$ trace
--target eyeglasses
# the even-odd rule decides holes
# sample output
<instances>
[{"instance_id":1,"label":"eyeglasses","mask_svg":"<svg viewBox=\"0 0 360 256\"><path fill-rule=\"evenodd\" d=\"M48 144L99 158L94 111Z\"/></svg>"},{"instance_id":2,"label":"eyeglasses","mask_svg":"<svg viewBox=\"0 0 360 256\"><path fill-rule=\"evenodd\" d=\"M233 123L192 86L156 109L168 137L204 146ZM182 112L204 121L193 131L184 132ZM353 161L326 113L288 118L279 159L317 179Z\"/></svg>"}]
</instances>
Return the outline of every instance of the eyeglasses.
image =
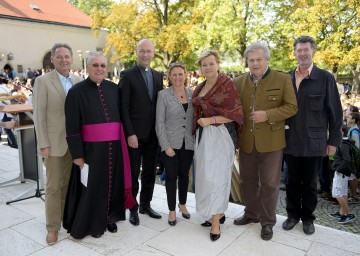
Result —
<instances>
[{"instance_id":1,"label":"eyeglasses","mask_svg":"<svg viewBox=\"0 0 360 256\"><path fill-rule=\"evenodd\" d=\"M142 49L138 51L139 53L143 55L144 54L152 54L153 52L153 50L146 50Z\"/></svg>"},{"instance_id":2,"label":"eyeglasses","mask_svg":"<svg viewBox=\"0 0 360 256\"><path fill-rule=\"evenodd\" d=\"M265 59L263 58L260 58L256 59L249 59L246 61L250 64L254 64L256 62L260 63L261 62Z\"/></svg>"},{"instance_id":3,"label":"eyeglasses","mask_svg":"<svg viewBox=\"0 0 360 256\"><path fill-rule=\"evenodd\" d=\"M91 67L98 68L100 66L102 68L106 68L106 64L101 64L95 63L90 65L93 66Z\"/></svg>"}]
</instances>

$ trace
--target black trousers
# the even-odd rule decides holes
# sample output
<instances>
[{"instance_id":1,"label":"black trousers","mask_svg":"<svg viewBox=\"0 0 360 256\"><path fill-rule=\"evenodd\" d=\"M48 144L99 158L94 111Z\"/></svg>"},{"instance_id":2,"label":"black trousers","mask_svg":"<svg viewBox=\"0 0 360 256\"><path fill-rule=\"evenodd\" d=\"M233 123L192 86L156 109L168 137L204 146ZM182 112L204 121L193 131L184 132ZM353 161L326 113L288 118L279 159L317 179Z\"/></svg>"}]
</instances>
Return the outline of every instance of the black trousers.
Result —
<instances>
[{"instance_id":1,"label":"black trousers","mask_svg":"<svg viewBox=\"0 0 360 256\"><path fill-rule=\"evenodd\" d=\"M315 211L317 204L317 188L318 172L322 162L323 156L315 157L296 157L285 153L285 158L288 168L288 181L286 187L286 197L287 204L286 208L288 216L293 218L300 219L303 221L313 221L316 219L313 213Z\"/></svg>"},{"instance_id":2,"label":"black trousers","mask_svg":"<svg viewBox=\"0 0 360 256\"><path fill-rule=\"evenodd\" d=\"M175 153L174 157L170 157L166 155L165 151L161 152L161 156L165 169L167 175L165 184L166 188L167 196L168 207L170 211L174 211L176 207L176 194L177 182L178 180L179 202L181 205L186 204L189 179L189 170L192 163L194 151L185 149L185 144L184 142L181 149L174 149Z\"/></svg>"},{"instance_id":3,"label":"black trousers","mask_svg":"<svg viewBox=\"0 0 360 256\"><path fill-rule=\"evenodd\" d=\"M141 181L140 204L141 207L150 207L150 203L152 199L155 181L156 171L156 159L158 143L155 131L152 131L148 137L144 139L139 139L139 144L138 148L134 148L128 147L129 151L129 155L131 168L132 180L132 192L135 199L139 191L139 181L140 167L142 163ZM134 209L137 210L137 205Z\"/></svg>"}]
</instances>

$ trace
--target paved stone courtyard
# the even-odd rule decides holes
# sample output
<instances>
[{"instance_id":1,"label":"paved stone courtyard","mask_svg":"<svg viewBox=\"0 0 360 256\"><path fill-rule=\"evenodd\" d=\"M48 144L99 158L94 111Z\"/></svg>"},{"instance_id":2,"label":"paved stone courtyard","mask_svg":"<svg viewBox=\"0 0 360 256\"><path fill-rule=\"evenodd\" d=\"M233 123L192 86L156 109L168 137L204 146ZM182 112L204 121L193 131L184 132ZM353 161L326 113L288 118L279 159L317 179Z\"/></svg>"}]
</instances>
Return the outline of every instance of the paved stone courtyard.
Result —
<instances>
[{"instance_id":1,"label":"paved stone courtyard","mask_svg":"<svg viewBox=\"0 0 360 256\"><path fill-rule=\"evenodd\" d=\"M354 204L350 204L349 207L353 214L355 214L356 218L354 221L348 224L338 224L334 218L329 216L329 213L333 213L339 211L339 205L332 205L329 201L319 198L318 204L315 213L316 218L315 223L324 226L333 228L344 231L351 232L356 234L360 234L360 203ZM280 191L280 193L277 208L277 214L284 215L282 216L287 216L286 211L286 196L285 191Z\"/></svg>"},{"instance_id":2,"label":"paved stone courtyard","mask_svg":"<svg viewBox=\"0 0 360 256\"><path fill-rule=\"evenodd\" d=\"M229 202L229 209L225 212L227 219L221 229L221 239L214 243L209 240L209 230L199 225L205 220L195 212L196 203L194 193L189 193L187 204L192 219L185 219L178 216L178 224L174 227L169 226L167 222L168 212L165 187L157 184L153 195L152 206L164 217L159 220L152 219L145 215L140 215L141 221L139 226L134 227L127 221L118 222L118 233L105 232L104 236L100 239L95 239L90 236L79 240L73 239L65 230L61 229L58 243L52 246L47 245L45 239L46 230L45 225L44 202L38 198L33 198L8 205L4 204L19 194L26 195L34 195L34 182L28 182L22 183L14 182L0 187L0 210L2 218L0 218L0 256L14 255L19 256L29 255L34 256L53 255L66 256L89 255L108 256L113 255L136 256L164 255L173 256L181 255L218 256L243 256L260 256L264 255L273 256L317 256L321 255L332 256L346 255L351 256L360 256L360 236L357 230L344 231L338 230L344 226L338 225L327 216L327 211L330 203L326 202L326 207L321 207L323 202L319 202L318 214L320 219L315 223L316 231L314 235L308 236L302 230L302 224L297 225L291 232L282 230L281 224L285 219L284 214L277 214L278 221L274 227L274 238L270 241L263 241L260 237L260 224L251 224L241 227L233 225L233 220L243 214L244 206ZM18 151L7 146L0 145L0 183L10 180L19 175ZM284 209L284 194L280 193L279 210ZM354 222L350 225L358 228L358 224ZM321 224L322 219L327 224Z\"/></svg>"},{"instance_id":3,"label":"paved stone courtyard","mask_svg":"<svg viewBox=\"0 0 360 256\"><path fill-rule=\"evenodd\" d=\"M315 212L316 218L315 223L320 225L356 234L360 234L360 203L354 204L350 204L349 206L352 213L355 214L356 218L355 220L348 224L338 224L334 218L328 215L331 213L337 212L339 209L339 205L334 205L329 201L323 199L319 197L317 208ZM278 203L277 206L276 213L280 215L287 216L286 209L286 192L281 190L280 190ZM157 176L156 183L161 184L158 176Z\"/></svg>"}]
</instances>

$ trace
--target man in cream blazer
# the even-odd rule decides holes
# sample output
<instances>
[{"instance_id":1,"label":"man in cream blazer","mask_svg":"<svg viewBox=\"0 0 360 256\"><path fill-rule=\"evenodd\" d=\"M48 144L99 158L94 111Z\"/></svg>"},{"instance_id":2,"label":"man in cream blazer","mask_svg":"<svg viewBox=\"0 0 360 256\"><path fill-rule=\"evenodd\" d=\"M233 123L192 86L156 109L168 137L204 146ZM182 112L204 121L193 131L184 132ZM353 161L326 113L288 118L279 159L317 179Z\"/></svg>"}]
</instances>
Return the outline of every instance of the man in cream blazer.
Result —
<instances>
[{"instance_id":1,"label":"man in cream blazer","mask_svg":"<svg viewBox=\"0 0 360 256\"><path fill-rule=\"evenodd\" d=\"M46 239L47 243L51 245L57 242L59 229L60 231L66 194L72 165L72 161L66 140L65 119L64 106L67 93L71 86L81 81L81 77L73 75L69 73L73 60L71 47L66 44L55 44L51 51L51 62L54 64L55 70L44 75L36 78L34 86L33 104L34 110L34 120L37 140L41 156L45 159L46 173L45 208L47 234Z\"/></svg>"}]
</instances>

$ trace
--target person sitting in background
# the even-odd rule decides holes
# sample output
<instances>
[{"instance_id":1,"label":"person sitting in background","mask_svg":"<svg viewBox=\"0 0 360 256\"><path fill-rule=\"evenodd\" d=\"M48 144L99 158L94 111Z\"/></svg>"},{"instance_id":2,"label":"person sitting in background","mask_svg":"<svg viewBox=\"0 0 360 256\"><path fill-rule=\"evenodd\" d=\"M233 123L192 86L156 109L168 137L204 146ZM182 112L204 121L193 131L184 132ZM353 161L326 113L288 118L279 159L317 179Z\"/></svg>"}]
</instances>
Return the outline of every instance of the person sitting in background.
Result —
<instances>
[{"instance_id":1,"label":"person sitting in background","mask_svg":"<svg viewBox=\"0 0 360 256\"><path fill-rule=\"evenodd\" d=\"M17 141L14 134L11 129L14 124L13 117L11 114L7 113L0 112L0 119L2 123L2 127L4 127L4 130L7 135L8 145L12 148L13 148L17 149L18 147ZM5 96L11 96L11 92L7 85L6 85L8 81L7 81L5 77L1 76L0 77L0 95ZM5 101L0 101L0 106L8 105L11 104L10 100L3 100Z\"/></svg>"},{"instance_id":2,"label":"person sitting in background","mask_svg":"<svg viewBox=\"0 0 360 256\"><path fill-rule=\"evenodd\" d=\"M193 114L193 108L191 100L193 91L186 87L186 69L184 64L178 63L174 63L170 65L168 76L169 88L162 90L158 94L156 113L156 131L161 149L161 159L164 165L166 172L166 180L165 184L166 188L169 213L168 223L172 226L176 225L176 189L178 180L179 200L178 207L184 218L189 219L190 215L186 207L188 183L189 183L189 170L193 159L194 137L192 134Z\"/></svg>"}]
</instances>

